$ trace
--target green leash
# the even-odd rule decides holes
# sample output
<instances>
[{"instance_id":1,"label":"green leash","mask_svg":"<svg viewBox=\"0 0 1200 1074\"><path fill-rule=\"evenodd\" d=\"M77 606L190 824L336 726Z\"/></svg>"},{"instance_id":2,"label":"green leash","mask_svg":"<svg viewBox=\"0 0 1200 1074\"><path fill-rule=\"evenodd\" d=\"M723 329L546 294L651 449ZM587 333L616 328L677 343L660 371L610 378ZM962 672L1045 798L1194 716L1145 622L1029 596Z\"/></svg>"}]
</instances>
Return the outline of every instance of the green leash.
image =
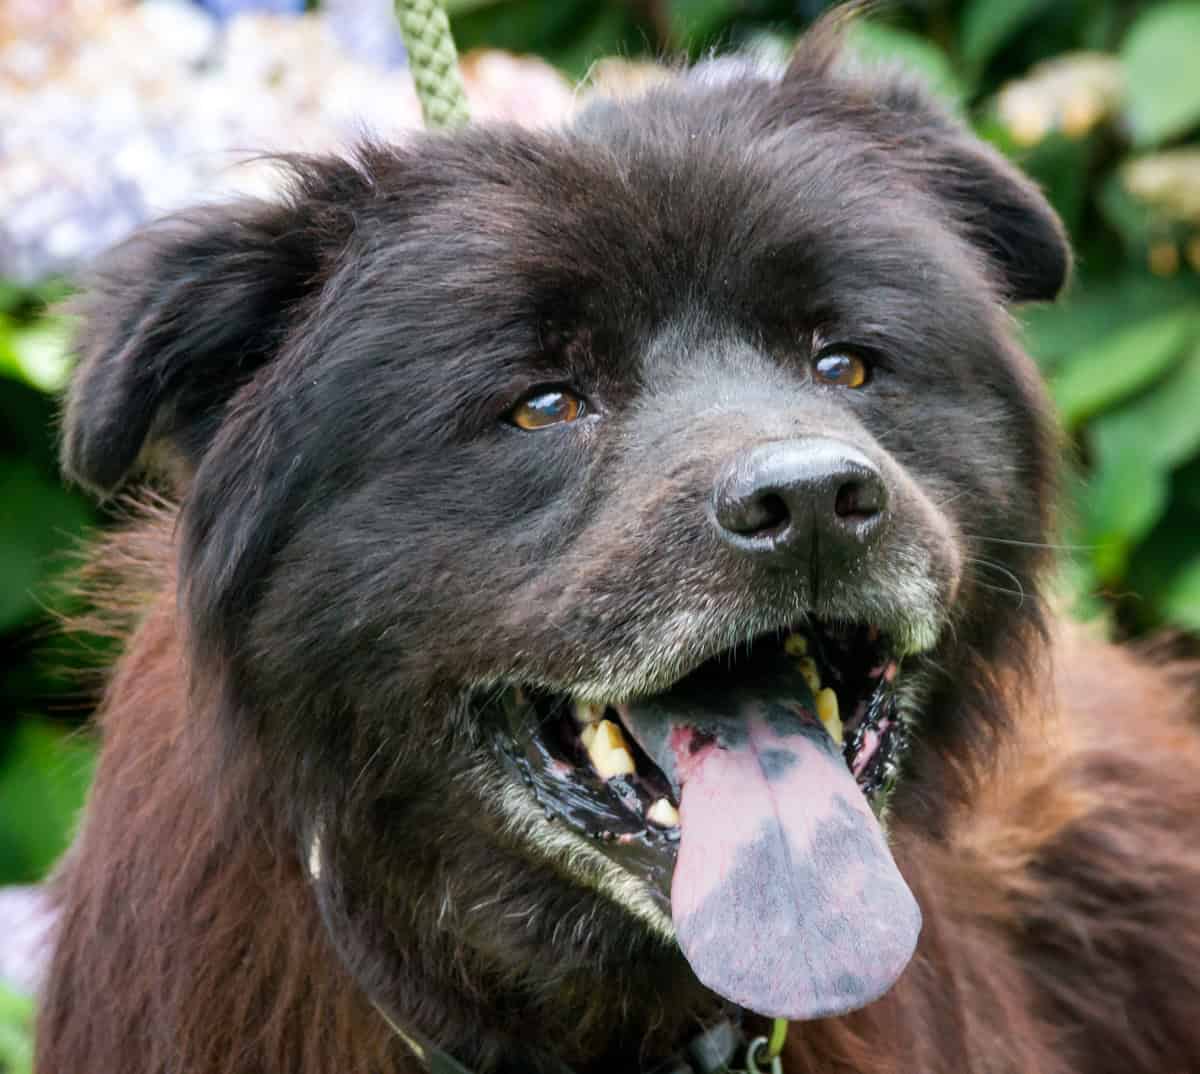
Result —
<instances>
[{"instance_id":1,"label":"green leash","mask_svg":"<svg viewBox=\"0 0 1200 1074\"><path fill-rule=\"evenodd\" d=\"M425 124L428 128L454 128L468 124L469 114L465 92L458 67L456 51L447 16L439 0L395 0L395 7Z\"/></svg>"},{"instance_id":2,"label":"green leash","mask_svg":"<svg viewBox=\"0 0 1200 1074\"><path fill-rule=\"evenodd\" d=\"M774 1018L769 1037L760 1037L751 1042L747 1054L748 1074L782 1074L782 1066L781 1053L786 1042L789 1025L789 1020L782 1018Z\"/></svg>"}]
</instances>

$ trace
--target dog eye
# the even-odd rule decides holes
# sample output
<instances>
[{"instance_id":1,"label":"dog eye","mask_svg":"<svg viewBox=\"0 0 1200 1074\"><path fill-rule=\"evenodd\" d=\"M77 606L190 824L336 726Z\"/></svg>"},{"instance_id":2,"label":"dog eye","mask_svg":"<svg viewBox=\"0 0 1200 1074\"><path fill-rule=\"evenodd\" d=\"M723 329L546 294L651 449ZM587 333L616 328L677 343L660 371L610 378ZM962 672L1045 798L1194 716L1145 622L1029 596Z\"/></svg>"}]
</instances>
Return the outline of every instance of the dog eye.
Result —
<instances>
[{"instance_id":1,"label":"dog eye","mask_svg":"<svg viewBox=\"0 0 1200 1074\"><path fill-rule=\"evenodd\" d=\"M870 368L864 359L852 353L838 351L827 353L818 357L813 364L814 379L820 383L832 386L855 389L864 386L870 378Z\"/></svg>"},{"instance_id":2,"label":"dog eye","mask_svg":"<svg viewBox=\"0 0 1200 1074\"><path fill-rule=\"evenodd\" d=\"M509 415L509 420L519 428L529 431L536 431L555 425L575 421L584 414L584 403L580 398L562 390L543 390L539 389L516 405Z\"/></svg>"}]
</instances>

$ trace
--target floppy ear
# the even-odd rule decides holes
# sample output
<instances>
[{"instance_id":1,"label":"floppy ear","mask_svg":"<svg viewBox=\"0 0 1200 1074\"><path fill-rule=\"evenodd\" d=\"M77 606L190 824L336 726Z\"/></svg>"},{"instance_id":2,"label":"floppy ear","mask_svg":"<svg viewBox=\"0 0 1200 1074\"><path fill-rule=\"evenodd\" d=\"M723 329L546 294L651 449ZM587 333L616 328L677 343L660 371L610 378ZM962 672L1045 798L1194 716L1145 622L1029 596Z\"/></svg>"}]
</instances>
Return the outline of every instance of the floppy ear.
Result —
<instances>
[{"instance_id":1,"label":"floppy ear","mask_svg":"<svg viewBox=\"0 0 1200 1074\"><path fill-rule=\"evenodd\" d=\"M784 87L803 93L805 87L833 82L848 99L851 122L863 123L878 145L893 156L897 165L906 169L918 185L940 198L956 226L986 255L1008 302L1040 301L1056 298L1070 276L1071 254L1066 232L1053 209L1033 182L956 120L908 72L860 64L845 48L845 33L870 4L851 4L826 16L798 45L783 80Z\"/></svg>"},{"instance_id":2,"label":"floppy ear","mask_svg":"<svg viewBox=\"0 0 1200 1074\"><path fill-rule=\"evenodd\" d=\"M876 88L873 96L890 114L895 126L884 135L899 143L910 168L920 183L939 196L960 228L986 254L1010 302L1053 300L1068 282L1071 266L1071 251L1063 223L1035 184L991 147L981 141L908 80L903 77Z\"/></svg>"},{"instance_id":3,"label":"floppy ear","mask_svg":"<svg viewBox=\"0 0 1200 1074\"><path fill-rule=\"evenodd\" d=\"M214 434L229 400L277 351L304 296L318 286L323 257L338 210L333 194L353 196L345 179L355 173L349 164L293 164L290 197L278 203L252 200L192 211L153 225L110 253L75 307L81 323L75 340L79 363L67 396L63 426L62 465L67 476L103 494L116 490L149 446L165 443L194 468Z\"/></svg>"},{"instance_id":4,"label":"floppy ear","mask_svg":"<svg viewBox=\"0 0 1200 1074\"><path fill-rule=\"evenodd\" d=\"M925 112L926 123L914 129L922 177L947 206L969 238L987 255L1003 286L1006 300L1013 302L1053 300L1064 288L1071 271L1071 252L1066 232L1059 218L1037 186L999 153L939 113Z\"/></svg>"}]
</instances>

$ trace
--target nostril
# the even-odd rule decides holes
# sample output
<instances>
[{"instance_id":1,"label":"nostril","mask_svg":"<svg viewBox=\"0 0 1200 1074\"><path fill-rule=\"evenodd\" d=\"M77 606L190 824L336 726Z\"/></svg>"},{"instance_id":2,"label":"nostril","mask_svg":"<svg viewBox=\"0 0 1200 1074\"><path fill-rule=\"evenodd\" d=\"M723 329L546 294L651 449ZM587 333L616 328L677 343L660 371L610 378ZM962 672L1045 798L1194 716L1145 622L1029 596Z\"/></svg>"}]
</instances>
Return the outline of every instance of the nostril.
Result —
<instances>
[{"instance_id":1,"label":"nostril","mask_svg":"<svg viewBox=\"0 0 1200 1074\"><path fill-rule=\"evenodd\" d=\"M779 494L769 493L758 498L758 512L759 522L756 529L760 531L785 527L790 518L790 511L785 501Z\"/></svg>"},{"instance_id":2,"label":"nostril","mask_svg":"<svg viewBox=\"0 0 1200 1074\"><path fill-rule=\"evenodd\" d=\"M766 492L749 498L740 505L740 509L735 512L736 517L730 519L726 528L744 536L760 535L785 528L790 519L790 511L782 496L773 492Z\"/></svg>"},{"instance_id":3,"label":"nostril","mask_svg":"<svg viewBox=\"0 0 1200 1074\"><path fill-rule=\"evenodd\" d=\"M878 514L882 506L877 487L858 481L848 481L840 486L836 494L834 507L837 517L851 521L865 521Z\"/></svg>"},{"instance_id":4,"label":"nostril","mask_svg":"<svg viewBox=\"0 0 1200 1074\"><path fill-rule=\"evenodd\" d=\"M882 475L870 459L849 445L832 439L813 438L762 444L730 460L717 477L706 511L722 540L743 554L752 555L773 566L793 568L820 555L830 569L840 569L883 532L890 498Z\"/></svg>"}]
</instances>

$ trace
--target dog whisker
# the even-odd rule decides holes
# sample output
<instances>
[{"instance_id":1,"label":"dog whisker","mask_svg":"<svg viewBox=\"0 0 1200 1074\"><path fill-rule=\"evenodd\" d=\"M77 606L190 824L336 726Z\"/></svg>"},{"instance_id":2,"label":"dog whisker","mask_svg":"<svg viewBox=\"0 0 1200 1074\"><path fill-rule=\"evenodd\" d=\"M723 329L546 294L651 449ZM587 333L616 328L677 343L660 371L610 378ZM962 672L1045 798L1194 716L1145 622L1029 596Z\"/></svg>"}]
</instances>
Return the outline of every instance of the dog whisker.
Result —
<instances>
[{"instance_id":1,"label":"dog whisker","mask_svg":"<svg viewBox=\"0 0 1200 1074\"><path fill-rule=\"evenodd\" d=\"M991 537L963 532L964 537L985 543L1009 546L1035 548L1058 551L1093 551L1100 546L1094 545L1044 542L1019 540Z\"/></svg>"},{"instance_id":2,"label":"dog whisker","mask_svg":"<svg viewBox=\"0 0 1200 1074\"><path fill-rule=\"evenodd\" d=\"M1026 599L1026 592L1025 587L1021 580L1012 570L1000 563L985 557L964 556L964 561L972 566L992 571L1012 582L1012 587L998 586L984 582L980 579L977 571L972 572L976 584L996 592L1006 593L1017 598L1019 608L1023 605Z\"/></svg>"}]
</instances>

